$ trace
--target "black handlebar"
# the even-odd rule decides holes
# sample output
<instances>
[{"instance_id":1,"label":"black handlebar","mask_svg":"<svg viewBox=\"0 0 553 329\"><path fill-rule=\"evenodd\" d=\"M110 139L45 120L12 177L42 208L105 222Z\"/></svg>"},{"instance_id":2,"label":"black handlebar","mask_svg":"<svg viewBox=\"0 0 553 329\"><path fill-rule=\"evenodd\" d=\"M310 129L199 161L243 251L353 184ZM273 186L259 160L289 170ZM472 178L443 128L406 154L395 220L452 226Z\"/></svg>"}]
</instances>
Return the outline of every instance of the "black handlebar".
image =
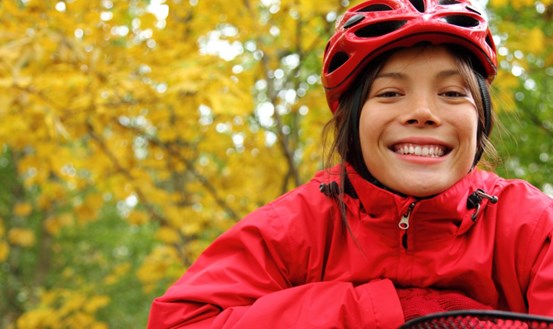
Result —
<instances>
[{"instance_id":1,"label":"black handlebar","mask_svg":"<svg viewBox=\"0 0 553 329\"><path fill-rule=\"evenodd\" d=\"M553 329L553 318L520 313L500 311L464 310L466 311L455 311L431 314L411 320L400 327L400 329L473 329Z\"/></svg>"}]
</instances>

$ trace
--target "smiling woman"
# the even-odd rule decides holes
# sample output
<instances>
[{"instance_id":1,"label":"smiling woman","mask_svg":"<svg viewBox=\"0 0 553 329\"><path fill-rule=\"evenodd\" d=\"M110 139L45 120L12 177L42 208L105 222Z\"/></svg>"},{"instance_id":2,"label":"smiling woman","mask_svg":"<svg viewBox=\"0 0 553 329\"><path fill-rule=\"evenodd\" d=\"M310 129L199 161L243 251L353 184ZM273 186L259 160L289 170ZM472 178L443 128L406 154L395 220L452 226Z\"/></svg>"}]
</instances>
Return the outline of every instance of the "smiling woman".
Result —
<instances>
[{"instance_id":1,"label":"smiling woman","mask_svg":"<svg viewBox=\"0 0 553 329\"><path fill-rule=\"evenodd\" d=\"M494 123L488 88L496 73L495 45L484 17L465 0L368 0L350 9L344 14L326 48L323 60L322 80L333 119L326 126L327 138L333 138L328 158L328 168L317 173L311 181L253 212L216 240L181 278L153 303L149 323L149 328L231 328L397 328L405 322L428 314L469 309L478 310L498 310L553 317L553 246L553 200L526 182L505 179L477 167L482 155L490 149L488 138Z\"/></svg>"}]
</instances>

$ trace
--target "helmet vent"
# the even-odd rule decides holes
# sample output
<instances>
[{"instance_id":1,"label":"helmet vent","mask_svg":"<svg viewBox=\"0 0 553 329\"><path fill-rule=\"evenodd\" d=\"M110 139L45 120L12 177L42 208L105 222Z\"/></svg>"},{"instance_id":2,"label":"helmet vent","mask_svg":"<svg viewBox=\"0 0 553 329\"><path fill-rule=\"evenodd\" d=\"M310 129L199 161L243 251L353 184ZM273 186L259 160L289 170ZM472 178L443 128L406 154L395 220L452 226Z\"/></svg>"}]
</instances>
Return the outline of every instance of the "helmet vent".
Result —
<instances>
[{"instance_id":1,"label":"helmet vent","mask_svg":"<svg viewBox=\"0 0 553 329\"><path fill-rule=\"evenodd\" d=\"M366 6L359 10L356 11L359 12L369 12L388 11L393 10L393 8L387 5L383 4L371 4L373 5Z\"/></svg>"},{"instance_id":2,"label":"helmet vent","mask_svg":"<svg viewBox=\"0 0 553 329\"><path fill-rule=\"evenodd\" d=\"M441 5L450 5L459 4L460 2L456 0L440 0L437 2Z\"/></svg>"},{"instance_id":3,"label":"helmet vent","mask_svg":"<svg viewBox=\"0 0 553 329\"><path fill-rule=\"evenodd\" d=\"M424 0L410 0L410 2L416 10L422 13L426 12L425 11L425 7Z\"/></svg>"},{"instance_id":4,"label":"helmet vent","mask_svg":"<svg viewBox=\"0 0 553 329\"><path fill-rule=\"evenodd\" d=\"M406 22L405 20L398 20L394 21L389 21L381 22L366 26L355 31L355 35L362 38L366 38L377 37L385 35L393 32L401 28Z\"/></svg>"},{"instance_id":5,"label":"helmet vent","mask_svg":"<svg viewBox=\"0 0 553 329\"><path fill-rule=\"evenodd\" d=\"M493 42L493 38L491 34L489 33L488 33L485 39L486 42L489 47L490 45L490 48L495 49L495 43Z\"/></svg>"},{"instance_id":6,"label":"helmet vent","mask_svg":"<svg viewBox=\"0 0 553 329\"><path fill-rule=\"evenodd\" d=\"M361 14L358 14L351 17L344 23L343 28L350 28L350 27L355 25L361 21L365 18L365 16Z\"/></svg>"},{"instance_id":7,"label":"helmet vent","mask_svg":"<svg viewBox=\"0 0 553 329\"><path fill-rule=\"evenodd\" d=\"M339 52L334 55L329 65L328 71L328 75L334 71L344 64L349 58L349 57L346 53L342 52Z\"/></svg>"},{"instance_id":8,"label":"helmet vent","mask_svg":"<svg viewBox=\"0 0 553 329\"><path fill-rule=\"evenodd\" d=\"M481 16L482 16L481 12L477 10L477 9L471 6L466 6L467 9Z\"/></svg>"},{"instance_id":9,"label":"helmet vent","mask_svg":"<svg viewBox=\"0 0 553 329\"><path fill-rule=\"evenodd\" d=\"M467 28L471 27L475 27L479 25L481 23L480 22L472 17L465 15L451 15L443 18L446 22L453 25Z\"/></svg>"}]
</instances>

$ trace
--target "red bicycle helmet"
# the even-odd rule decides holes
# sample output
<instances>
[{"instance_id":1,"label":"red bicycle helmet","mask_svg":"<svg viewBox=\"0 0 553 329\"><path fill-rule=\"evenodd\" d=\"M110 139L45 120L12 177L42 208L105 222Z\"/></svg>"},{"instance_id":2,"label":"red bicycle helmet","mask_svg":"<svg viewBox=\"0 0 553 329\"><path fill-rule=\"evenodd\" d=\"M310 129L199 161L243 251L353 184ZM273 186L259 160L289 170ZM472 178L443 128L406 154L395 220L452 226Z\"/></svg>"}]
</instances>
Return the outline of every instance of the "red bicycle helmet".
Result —
<instances>
[{"instance_id":1,"label":"red bicycle helmet","mask_svg":"<svg viewBox=\"0 0 553 329\"><path fill-rule=\"evenodd\" d=\"M327 44L323 61L322 81L330 108L333 113L337 110L341 95L347 90L364 67L377 56L395 48L412 46L421 42L427 42L433 44L455 44L467 50L477 61L475 67L490 83L496 75L497 60L495 45L486 21L479 11L472 7L467 0L369 0L347 10L337 25L335 33Z\"/></svg>"}]
</instances>

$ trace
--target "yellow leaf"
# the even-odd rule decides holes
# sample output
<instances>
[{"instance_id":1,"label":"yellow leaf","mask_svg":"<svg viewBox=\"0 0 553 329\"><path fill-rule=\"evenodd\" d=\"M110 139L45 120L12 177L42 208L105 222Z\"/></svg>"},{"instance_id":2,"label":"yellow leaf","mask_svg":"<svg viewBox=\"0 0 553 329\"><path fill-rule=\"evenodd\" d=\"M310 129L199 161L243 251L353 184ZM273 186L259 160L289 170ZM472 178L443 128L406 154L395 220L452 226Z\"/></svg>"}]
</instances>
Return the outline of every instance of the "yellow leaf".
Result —
<instances>
[{"instance_id":1,"label":"yellow leaf","mask_svg":"<svg viewBox=\"0 0 553 329\"><path fill-rule=\"evenodd\" d=\"M88 300L87 296L84 295L78 292L71 292L65 302L61 308L60 311L63 315L67 315L81 309L87 304Z\"/></svg>"},{"instance_id":2,"label":"yellow leaf","mask_svg":"<svg viewBox=\"0 0 553 329\"><path fill-rule=\"evenodd\" d=\"M179 259L176 251L174 248L166 246L158 246L147 256L137 272L137 276L143 285L145 292L150 292L161 279L166 278L171 278L175 279L181 274L183 269L181 268Z\"/></svg>"},{"instance_id":3,"label":"yellow leaf","mask_svg":"<svg viewBox=\"0 0 553 329\"><path fill-rule=\"evenodd\" d=\"M36 0L31 0L27 2L27 7L32 11L43 12L47 10L47 3L42 1Z\"/></svg>"},{"instance_id":4,"label":"yellow leaf","mask_svg":"<svg viewBox=\"0 0 553 329\"><path fill-rule=\"evenodd\" d=\"M37 202L37 206L42 210L48 210L57 203L64 202L63 200L67 200L66 195L67 191L66 187L58 183L49 183L51 184L46 184L42 186L42 192L40 196L38 196Z\"/></svg>"},{"instance_id":5,"label":"yellow leaf","mask_svg":"<svg viewBox=\"0 0 553 329\"><path fill-rule=\"evenodd\" d=\"M198 221L191 221L186 223L181 226L181 232L182 232L187 235L192 235L201 232L202 226Z\"/></svg>"},{"instance_id":6,"label":"yellow leaf","mask_svg":"<svg viewBox=\"0 0 553 329\"><path fill-rule=\"evenodd\" d=\"M44 222L44 226L47 232L52 235L58 235L62 228L72 224L73 222L73 218L71 215L67 214L63 214L59 216L55 216L47 218Z\"/></svg>"},{"instance_id":7,"label":"yellow leaf","mask_svg":"<svg viewBox=\"0 0 553 329\"><path fill-rule=\"evenodd\" d=\"M38 306L34 309L29 310L22 315L17 321L17 328L22 329L63 328L86 328L107 329L105 323L97 321L94 314L99 309L108 305L110 300L108 296L102 295L95 295L78 291L73 291L61 289L40 292L40 301Z\"/></svg>"},{"instance_id":8,"label":"yellow leaf","mask_svg":"<svg viewBox=\"0 0 553 329\"><path fill-rule=\"evenodd\" d=\"M89 298L85 306L84 305L84 310L89 313L94 313L99 309L109 304L110 300L109 296L105 296L101 295L103 296L94 296L91 298Z\"/></svg>"},{"instance_id":9,"label":"yellow leaf","mask_svg":"<svg viewBox=\"0 0 553 329\"><path fill-rule=\"evenodd\" d=\"M56 315L54 310L49 308L41 308L32 310L25 313L17 319L17 329L28 329L47 328L49 323L53 320L58 318Z\"/></svg>"},{"instance_id":10,"label":"yellow leaf","mask_svg":"<svg viewBox=\"0 0 553 329\"><path fill-rule=\"evenodd\" d=\"M494 108L501 113L501 111L510 112L516 110L516 102L514 98L514 93L511 91L521 83L518 78L509 73L505 73L504 71L499 71L498 76L494 85L494 90L495 92L492 100L494 104Z\"/></svg>"},{"instance_id":11,"label":"yellow leaf","mask_svg":"<svg viewBox=\"0 0 553 329\"><path fill-rule=\"evenodd\" d=\"M0 241L0 263L6 261L8 257L9 253L9 246L4 240Z\"/></svg>"},{"instance_id":12,"label":"yellow leaf","mask_svg":"<svg viewBox=\"0 0 553 329\"><path fill-rule=\"evenodd\" d=\"M30 203L26 202L21 202L23 203L17 203L14 208L14 213L16 216L25 217L29 215L32 211L32 206Z\"/></svg>"},{"instance_id":13,"label":"yellow leaf","mask_svg":"<svg viewBox=\"0 0 553 329\"><path fill-rule=\"evenodd\" d=\"M21 11L21 10L18 6L16 1L7 1L1 4L3 5L0 8L0 14L8 16L9 15L13 15L17 16Z\"/></svg>"},{"instance_id":14,"label":"yellow leaf","mask_svg":"<svg viewBox=\"0 0 553 329\"><path fill-rule=\"evenodd\" d=\"M93 325L92 323L91 329L108 329L108 328L107 324L103 323L94 323Z\"/></svg>"},{"instance_id":15,"label":"yellow leaf","mask_svg":"<svg viewBox=\"0 0 553 329\"><path fill-rule=\"evenodd\" d=\"M151 13L149 13L142 15L140 18L140 25L141 29L153 29L155 26L156 21L157 23L157 19L155 15Z\"/></svg>"},{"instance_id":16,"label":"yellow leaf","mask_svg":"<svg viewBox=\"0 0 553 329\"><path fill-rule=\"evenodd\" d=\"M131 266L130 262L126 262L116 266L113 271L113 272L104 278L104 283L108 285L111 285L117 283L121 278L124 275L130 270Z\"/></svg>"},{"instance_id":17,"label":"yellow leaf","mask_svg":"<svg viewBox=\"0 0 553 329\"><path fill-rule=\"evenodd\" d=\"M509 2L509 0L491 0L490 2L492 6L498 8L506 6Z\"/></svg>"},{"instance_id":18,"label":"yellow leaf","mask_svg":"<svg viewBox=\"0 0 553 329\"><path fill-rule=\"evenodd\" d=\"M531 6L534 4L534 0L511 0L511 3L515 9L520 9L526 7Z\"/></svg>"},{"instance_id":19,"label":"yellow leaf","mask_svg":"<svg viewBox=\"0 0 553 329\"><path fill-rule=\"evenodd\" d=\"M76 206L74 210L74 211L77 216L78 221L80 224L84 224L95 220L96 219L97 211L98 209L92 207L91 205L87 204L81 204L77 206Z\"/></svg>"},{"instance_id":20,"label":"yellow leaf","mask_svg":"<svg viewBox=\"0 0 553 329\"><path fill-rule=\"evenodd\" d=\"M127 220L130 224L135 225L142 225L148 223L149 219L147 214L141 211L131 210L127 216Z\"/></svg>"},{"instance_id":21,"label":"yellow leaf","mask_svg":"<svg viewBox=\"0 0 553 329\"><path fill-rule=\"evenodd\" d=\"M103 197L98 193L93 193L88 195L85 199L83 203L76 206L74 211L78 218L79 223L83 224L97 219L98 213L103 204Z\"/></svg>"},{"instance_id":22,"label":"yellow leaf","mask_svg":"<svg viewBox=\"0 0 553 329\"><path fill-rule=\"evenodd\" d=\"M8 239L11 244L16 245L23 247L32 247L35 243L35 236L33 231L29 229L21 228L11 228L8 233Z\"/></svg>"},{"instance_id":23,"label":"yellow leaf","mask_svg":"<svg viewBox=\"0 0 553 329\"><path fill-rule=\"evenodd\" d=\"M160 141L164 142L168 142L173 141L177 139L178 133L176 130L172 129L162 129L158 134Z\"/></svg>"},{"instance_id":24,"label":"yellow leaf","mask_svg":"<svg viewBox=\"0 0 553 329\"><path fill-rule=\"evenodd\" d=\"M169 244L174 243L179 241L179 236L177 232L174 229L166 227L160 227L156 233L156 238L157 238L162 241Z\"/></svg>"},{"instance_id":25,"label":"yellow leaf","mask_svg":"<svg viewBox=\"0 0 553 329\"><path fill-rule=\"evenodd\" d=\"M526 43L528 51L535 53L541 52L545 47L545 37L543 31L539 28L533 28L529 33L528 38Z\"/></svg>"}]
</instances>

